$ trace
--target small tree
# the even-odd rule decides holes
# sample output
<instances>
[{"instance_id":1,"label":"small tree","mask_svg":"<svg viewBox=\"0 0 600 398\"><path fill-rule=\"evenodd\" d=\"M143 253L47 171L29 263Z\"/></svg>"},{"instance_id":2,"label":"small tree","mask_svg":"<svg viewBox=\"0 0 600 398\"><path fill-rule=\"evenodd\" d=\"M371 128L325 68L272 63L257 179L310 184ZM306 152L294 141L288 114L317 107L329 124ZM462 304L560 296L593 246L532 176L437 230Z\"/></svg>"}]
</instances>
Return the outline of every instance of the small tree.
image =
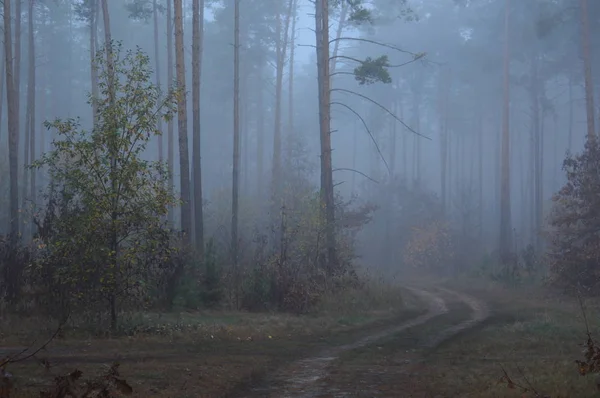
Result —
<instances>
[{"instance_id":1,"label":"small tree","mask_svg":"<svg viewBox=\"0 0 600 398\"><path fill-rule=\"evenodd\" d=\"M89 99L97 108L97 121L92 131L83 130L77 120L57 120L46 123L46 127L57 131L59 138L53 142L54 150L35 163L36 167L47 166L52 183L48 193L50 206L46 215L46 223L51 223L52 232L45 236L49 256L63 261L51 263L62 265L58 269L52 270L54 277L79 299L102 299L107 303L113 331L117 325L117 306L120 299L142 293L144 285L153 269L158 269L168 253L167 231L161 220L176 199L169 192L166 169L162 163L143 160L142 155L151 137L160 133L157 128L159 118L171 118L175 108L175 97L172 92L161 98L158 88L152 84L148 58L140 49L128 51L122 59L120 45L113 45L112 52L115 58L108 66L103 55L99 54L96 61L101 72L99 85L100 97Z\"/></svg>"},{"instance_id":2,"label":"small tree","mask_svg":"<svg viewBox=\"0 0 600 398\"><path fill-rule=\"evenodd\" d=\"M549 220L549 239L548 260L550 268L550 280L553 284L572 291L584 289L589 293L595 294L599 293L600 268L598 266L600 258L600 145L597 140L588 140L582 153L575 156L568 154L563 164L567 179L567 183L553 198L554 204Z\"/></svg>"}]
</instances>

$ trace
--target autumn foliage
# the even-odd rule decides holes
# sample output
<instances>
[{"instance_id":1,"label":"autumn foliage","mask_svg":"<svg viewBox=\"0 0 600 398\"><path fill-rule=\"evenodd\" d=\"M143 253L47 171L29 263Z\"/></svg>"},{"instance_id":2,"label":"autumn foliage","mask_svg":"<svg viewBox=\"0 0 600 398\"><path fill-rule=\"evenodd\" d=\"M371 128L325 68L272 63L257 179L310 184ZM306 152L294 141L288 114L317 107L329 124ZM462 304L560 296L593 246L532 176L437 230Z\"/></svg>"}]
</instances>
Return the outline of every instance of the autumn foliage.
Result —
<instances>
[{"instance_id":1,"label":"autumn foliage","mask_svg":"<svg viewBox=\"0 0 600 398\"><path fill-rule=\"evenodd\" d=\"M578 292L588 294L600 294L600 287L598 283L600 276L600 269L598 265L600 261L600 236L598 232L600 228L600 146L597 141L587 142L582 153L575 156L569 154L564 162L563 167L566 173L567 182L559 192L553 198L554 204L549 221L549 240L548 259L550 270L550 283L571 292Z\"/></svg>"},{"instance_id":2,"label":"autumn foliage","mask_svg":"<svg viewBox=\"0 0 600 398\"><path fill-rule=\"evenodd\" d=\"M423 270L441 271L453 263L454 255L451 231L447 222L439 219L434 219L413 228L412 235L405 248L404 253L404 263L409 266Z\"/></svg>"}]
</instances>

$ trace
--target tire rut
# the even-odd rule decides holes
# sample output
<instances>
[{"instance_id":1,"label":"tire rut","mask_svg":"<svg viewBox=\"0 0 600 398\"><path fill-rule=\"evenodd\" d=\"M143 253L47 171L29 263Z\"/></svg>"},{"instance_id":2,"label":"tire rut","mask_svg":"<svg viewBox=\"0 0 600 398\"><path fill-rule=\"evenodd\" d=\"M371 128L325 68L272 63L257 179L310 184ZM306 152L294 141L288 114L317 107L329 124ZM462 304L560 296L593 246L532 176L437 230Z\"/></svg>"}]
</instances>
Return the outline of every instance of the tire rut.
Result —
<instances>
[{"instance_id":1,"label":"tire rut","mask_svg":"<svg viewBox=\"0 0 600 398\"><path fill-rule=\"evenodd\" d=\"M316 397L322 393L318 382L327 376L328 366L343 353L349 351L366 346L381 339L425 323L430 320L441 315L448 313L448 308L445 300L438 294L419 288L408 288L411 292L426 302L428 308L426 313L411 320L358 340L352 343L325 350L320 355L295 362L292 366L275 376L275 380L280 380L280 383L273 383L271 387L263 388L255 388L252 392L262 394L264 396L286 398L297 397L301 398Z\"/></svg>"}]
</instances>

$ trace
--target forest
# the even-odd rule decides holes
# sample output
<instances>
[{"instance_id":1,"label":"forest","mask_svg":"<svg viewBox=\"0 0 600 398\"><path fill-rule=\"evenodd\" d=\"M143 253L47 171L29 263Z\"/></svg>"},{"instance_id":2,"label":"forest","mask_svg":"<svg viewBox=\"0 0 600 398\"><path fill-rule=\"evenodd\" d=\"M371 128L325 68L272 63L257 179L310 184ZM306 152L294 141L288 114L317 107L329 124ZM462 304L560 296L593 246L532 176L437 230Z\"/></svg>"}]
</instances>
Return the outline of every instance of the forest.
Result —
<instances>
[{"instance_id":1,"label":"forest","mask_svg":"<svg viewBox=\"0 0 600 398\"><path fill-rule=\"evenodd\" d=\"M582 396L586 386L569 378L557 387L548 374L599 373L600 349L592 338L600 295L600 158L598 97L600 93L600 1L582 0L3 0L0 75L0 398L31 396L64 397L119 396L285 396L283 385L300 383L304 396L318 396L368 378L364 392L385 384L370 373L382 347L402 357L413 344L388 337L417 330L417 347L452 369L441 384L414 381L414 396L533 396ZM476 358L488 356L491 342L537 358L545 345L565 340L552 365L521 366L517 355L501 358L502 370L444 362L467 351ZM138 369L152 373L175 357L179 361L167 378L146 384ZM299 371L324 373L317 391L290 376ZM101 378L80 382L91 365L113 363ZM394 377L394 387L376 396L398 397L408 387ZM334 352L307 358L329 358L324 365L301 361L307 352ZM42 363L48 383L38 383L31 362ZM180 379L202 365L203 382ZM572 365L581 355L576 345L587 340L585 360ZM464 349L467 333L477 333L474 348ZM156 356L154 365L140 362L145 353ZM501 378L503 387L490 387L488 378ZM56 360L71 367L68 374L53 364ZM475 381L451 383L469 373ZM536 341L521 347L519 335ZM530 382L527 374L536 375L539 387Z\"/></svg>"}]
</instances>

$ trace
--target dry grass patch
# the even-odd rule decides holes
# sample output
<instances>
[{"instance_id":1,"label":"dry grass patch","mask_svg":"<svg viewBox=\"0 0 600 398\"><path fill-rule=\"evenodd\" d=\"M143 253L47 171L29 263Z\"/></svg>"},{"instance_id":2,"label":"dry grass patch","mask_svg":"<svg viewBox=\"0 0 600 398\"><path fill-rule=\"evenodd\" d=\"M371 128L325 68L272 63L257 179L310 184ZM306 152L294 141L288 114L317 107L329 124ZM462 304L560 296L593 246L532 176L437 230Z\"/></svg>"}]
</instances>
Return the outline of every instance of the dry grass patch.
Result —
<instances>
[{"instance_id":1,"label":"dry grass patch","mask_svg":"<svg viewBox=\"0 0 600 398\"><path fill-rule=\"evenodd\" d=\"M482 328L462 335L432 353L413 369L415 384L422 385L422 396L454 396L479 398L498 397L536 397L536 392L541 396L554 398L565 397L599 397L593 377L581 377L574 361L583 358L583 345L587 339L585 324L577 302L572 300L552 299L547 296L534 298L529 293L514 291L512 295L495 302L496 311L491 320ZM587 309L592 335L600 336L600 319L597 315L600 308L594 304ZM520 388L509 388L507 381L502 379L504 369L515 383L528 389L525 394ZM518 299L520 295L529 296L528 300Z\"/></svg>"},{"instance_id":2,"label":"dry grass patch","mask_svg":"<svg viewBox=\"0 0 600 398\"><path fill-rule=\"evenodd\" d=\"M393 322L417 315L421 309L415 298L397 288L381 285L371 285L368 289L348 291L342 296L326 298L317 313L301 316L274 313L264 314L207 311L164 314L132 314L124 319L124 332L129 335L117 338L97 337L71 323L63 334L33 359L9 365L8 370L15 375L16 386L12 397L40 396L36 393L53 381L53 376L66 374L75 369L83 371L85 377L92 377L114 361L121 363L120 372L133 388L133 397L221 397L241 391L260 380L267 373L283 364L321 350L327 346L347 343ZM53 326L38 319L24 319L12 318L0 324L0 333L5 336L0 344L0 357L32 343L36 334L50 336ZM50 362L50 369L42 366L42 362ZM47 326L39 333L42 324Z\"/></svg>"}]
</instances>

